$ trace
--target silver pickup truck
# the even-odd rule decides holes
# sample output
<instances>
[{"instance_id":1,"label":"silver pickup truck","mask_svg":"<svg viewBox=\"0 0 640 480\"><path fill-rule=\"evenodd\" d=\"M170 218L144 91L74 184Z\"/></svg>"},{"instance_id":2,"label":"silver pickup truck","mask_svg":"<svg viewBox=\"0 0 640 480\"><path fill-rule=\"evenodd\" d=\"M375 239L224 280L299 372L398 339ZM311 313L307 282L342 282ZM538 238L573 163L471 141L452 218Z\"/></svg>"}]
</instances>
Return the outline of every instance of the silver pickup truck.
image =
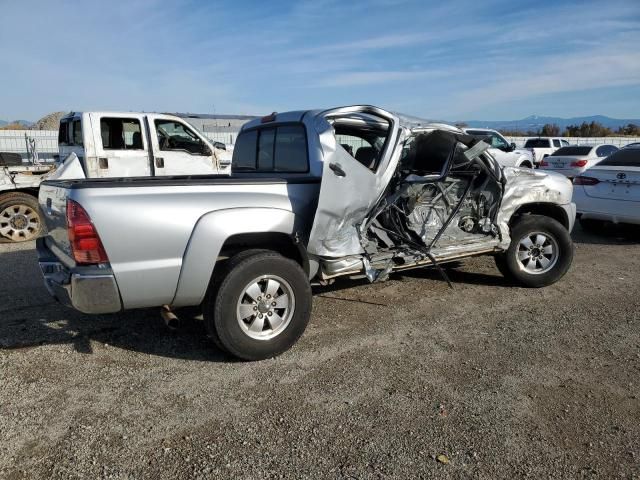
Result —
<instances>
[{"instance_id":1,"label":"silver pickup truck","mask_svg":"<svg viewBox=\"0 0 640 480\"><path fill-rule=\"evenodd\" d=\"M274 114L246 123L238 137L233 156L231 176L189 176L45 181L38 196L49 234L38 241L39 262L49 291L60 301L87 313L106 313L129 309L159 306L167 309L202 305L207 332L219 347L242 359L255 360L276 356L291 347L305 330L311 311L311 283L326 284L341 276L367 278L373 282L386 280L392 271L429 266L440 269L442 263L479 255L493 255L501 272L522 286L539 287L554 283L566 273L573 259L573 246L570 235L575 216L571 183L563 176L525 169L501 168L487 151L488 145L452 126L437 124L418 125L374 106L353 106L320 111L302 111Z\"/></svg>"}]
</instances>

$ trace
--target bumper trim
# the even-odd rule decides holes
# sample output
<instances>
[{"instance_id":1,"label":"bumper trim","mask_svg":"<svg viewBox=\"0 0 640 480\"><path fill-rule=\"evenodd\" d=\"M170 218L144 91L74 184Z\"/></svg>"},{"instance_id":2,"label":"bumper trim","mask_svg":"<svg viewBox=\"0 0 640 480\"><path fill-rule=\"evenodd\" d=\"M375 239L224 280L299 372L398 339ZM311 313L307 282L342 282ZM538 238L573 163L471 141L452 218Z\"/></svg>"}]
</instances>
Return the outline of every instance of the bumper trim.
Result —
<instances>
[{"instance_id":1,"label":"bumper trim","mask_svg":"<svg viewBox=\"0 0 640 480\"><path fill-rule=\"evenodd\" d=\"M80 266L71 267L59 260L47 245L44 238L39 238L36 243L40 268L42 272L45 285L50 294L59 302L88 314L96 314L115 313L122 310L122 304L116 280L114 275L110 268L102 268L94 266Z\"/></svg>"},{"instance_id":2,"label":"bumper trim","mask_svg":"<svg viewBox=\"0 0 640 480\"><path fill-rule=\"evenodd\" d=\"M93 314L115 313L123 310L115 277L111 274L83 274L73 273L69 276L60 274L66 269L59 262L41 261L40 266L43 274L45 286L51 295L62 304L72 307L84 313Z\"/></svg>"}]
</instances>

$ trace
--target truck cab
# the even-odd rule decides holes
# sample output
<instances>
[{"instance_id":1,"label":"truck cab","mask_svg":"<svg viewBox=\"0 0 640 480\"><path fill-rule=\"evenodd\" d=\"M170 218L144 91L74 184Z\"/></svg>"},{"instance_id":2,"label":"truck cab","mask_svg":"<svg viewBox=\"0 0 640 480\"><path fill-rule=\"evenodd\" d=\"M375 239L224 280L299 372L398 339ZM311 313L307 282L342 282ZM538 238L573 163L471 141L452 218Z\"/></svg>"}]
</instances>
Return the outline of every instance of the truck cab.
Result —
<instances>
[{"instance_id":1,"label":"truck cab","mask_svg":"<svg viewBox=\"0 0 640 480\"><path fill-rule=\"evenodd\" d=\"M533 157L535 164L539 165L542 160L553 153L561 147L569 146L569 142L565 139L561 138L543 137L537 137L533 138L528 138L525 142L524 149L530 151Z\"/></svg>"},{"instance_id":2,"label":"truck cab","mask_svg":"<svg viewBox=\"0 0 640 480\"><path fill-rule=\"evenodd\" d=\"M104 178L215 174L230 174L230 155L222 149L218 148L198 130L183 119L174 115L130 112L72 112L60 121L58 141L60 161L64 161L72 152L79 158L85 178Z\"/></svg>"},{"instance_id":3,"label":"truck cab","mask_svg":"<svg viewBox=\"0 0 640 480\"><path fill-rule=\"evenodd\" d=\"M517 149L515 143L509 143L498 131L490 129L474 128L463 129L467 134L483 138L486 143L490 145L489 152L498 162L501 166L510 167L533 168L534 165L532 153L526 150Z\"/></svg>"}]
</instances>

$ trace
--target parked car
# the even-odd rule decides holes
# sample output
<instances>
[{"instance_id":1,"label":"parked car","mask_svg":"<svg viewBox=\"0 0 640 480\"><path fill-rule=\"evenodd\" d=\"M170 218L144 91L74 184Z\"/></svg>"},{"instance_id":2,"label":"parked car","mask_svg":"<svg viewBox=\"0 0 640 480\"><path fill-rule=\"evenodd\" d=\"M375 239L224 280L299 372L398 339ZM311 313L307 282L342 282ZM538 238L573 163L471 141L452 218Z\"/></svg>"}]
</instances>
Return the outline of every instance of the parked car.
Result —
<instances>
[{"instance_id":1,"label":"parked car","mask_svg":"<svg viewBox=\"0 0 640 480\"><path fill-rule=\"evenodd\" d=\"M578 176L574 178L574 197L581 225L589 229L599 229L604 222L640 224L640 146L621 149Z\"/></svg>"},{"instance_id":2,"label":"parked car","mask_svg":"<svg viewBox=\"0 0 640 480\"><path fill-rule=\"evenodd\" d=\"M532 154L533 160L536 166L546 157L554 152L558 149L565 146L569 146L569 142L562 138L534 137L536 138L530 138L525 141L524 149L529 150Z\"/></svg>"},{"instance_id":3,"label":"parked car","mask_svg":"<svg viewBox=\"0 0 640 480\"><path fill-rule=\"evenodd\" d=\"M74 152L80 160L87 178L188 175L188 174L229 174L231 159L220 146L225 144L212 142L182 118L173 115L129 112L72 112L60 120L59 133L59 155L61 162Z\"/></svg>"},{"instance_id":4,"label":"parked car","mask_svg":"<svg viewBox=\"0 0 640 480\"><path fill-rule=\"evenodd\" d=\"M589 168L597 164L609 155L619 150L616 146L607 144L599 144L597 145L578 145L563 147L544 159L540 163L539 168L545 170L553 170L566 176L572 178L580 174Z\"/></svg>"},{"instance_id":5,"label":"parked car","mask_svg":"<svg viewBox=\"0 0 640 480\"><path fill-rule=\"evenodd\" d=\"M290 348L304 331L311 313L311 282L328 284L338 277L365 277L373 282L386 280L392 271L440 264L476 255L493 255L502 273L526 287L543 287L562 278L572 262L573 248L570 233L575 217L571 182L561 175L511 167L501 168L479 140L452 126L407 126L398 116L373 106L353 106L320 111L303 111L274 114L244 124L235 144L231 176L184 176L125 179L47 180L40 189L40 201L50 233L36 243L47 289L59 300L87 313L109 313L127 309L158 306L169 308L202 305L207 333L221 348L248 361L272 357ZM360 143L353 155L340 145Z\"/></svg>"},{"instance_id":6,"label":"parked car","mask_svg":"<svg viewBox=\"0 0 640 480\"><path fill-rule=\"evenodd\" d=\"M633 142L628 144L621 148L629 148L640 147L640 142Z\"/></svg>"},{"instance_id":7,"label":"parked car","mask_svg":"<svg viewBox=\"0 0 640 480\"><path fill-rule=\"evenodd\" d=\"M489 151L501 166L507 166L527 168L534 168L533 156L531 152L527 150L517 149L515 143L509 143L498 131L489 129L470 128L464 130L467 134L480 137L491 146Z\"/></svg>"}]
</instances>

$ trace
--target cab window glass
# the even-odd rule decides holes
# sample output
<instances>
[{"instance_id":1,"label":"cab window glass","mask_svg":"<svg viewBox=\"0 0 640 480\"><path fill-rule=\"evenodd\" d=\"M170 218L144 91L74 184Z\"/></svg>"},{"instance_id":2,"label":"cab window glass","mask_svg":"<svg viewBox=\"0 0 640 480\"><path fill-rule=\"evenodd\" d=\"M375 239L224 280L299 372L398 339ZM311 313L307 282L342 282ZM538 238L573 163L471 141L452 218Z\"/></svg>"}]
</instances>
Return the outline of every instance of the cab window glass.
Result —
<instances>
[{"instance_id":1,"label":"cab window glass","mask_svg":"<svg viewBox=\"0 0 640 480\"><path fill-rule=\"evenodd\" d=\"M143 144L141 125L139 119L123 118L101 118L100 123L101 136L103 148L109 150L144 150Z\"/></svg>"},{"instance_id":2,"label":"cab window glass","mask_svg":"<svg viewBox=\"0 0 640 480\"><path fill-rule=\"evenodd\" d=\"M239 171L252 171L256 170L256 158L257 148L258 130L253 130L251 131L243 132L238 135L233 153L232 162L232 170Z\"/></svg>"},{"instance_id":3,"label":"cab window glass","mask_svg":"<svg viewBox=\"0 0 640 480\"><path fill-rule=\"evenodd\" d=\"M274 171L281 172L301 173L308 171L308 165L306 136L304 127L300 125L293 125L291 126L284 126L278 127L275 146L275 158Z\"/></svg>"},{"instance_id":4,"label":"cab window glass","mask_svg":"<svg viewBox=\"0 0 640 480\"><path fill-rule=\"evenodd\" d=\"M81 120L74 120L72 124L72 131L73 131L72 135L73 142L72 140L73 145L82 146L83 144L83 138L82 133Z\"/></svg>"},{"instance_id":5,"label":"cab window glass","mask_svg":"<svg viewBox=\"0 0 640 480\"><path fill-rule=\"evenodd\" d=\"M497 135L493 134L491 137L491 143L492 147L500 149L504 149L508 147L509 146L507 142L501 137Z\"/></svg>"},{"instance_id":6,"label":"cab window glass","mask_svg":"<svg viewBox=\"0 0 640 480\"><path fill-rule=\"evenodd\" d=\"M155 120L155 125L158 138L158 142L160 150L167 151L181 151L196 155L208 155L208 150L206 145L192 130L182 123L170 120Z\"/></svg>"},{"instance_id":7,"label":"cab window glass","mask_svg":"<svg viewBox=\"0 0 640 480\"><path fill-rule=\"evenodd\" d=\"M276 133L276 129L263 129L259 131L258 154L258 170L263 171L273 171L274 167L274 152Z\"/></svg>"},{"instance_id":8,"label":"cab window glass","mask_svg":"<svg viewBox=\"0 0 640 480\"><path fill-rule=\"evenodd\" d=\"M284 126L262 128L243 132L238 136L233 154L232 171L248 171L294 173L303 173L309 171L306 136L303 125L282 125Z\"/></svg>"}]
</instances>

